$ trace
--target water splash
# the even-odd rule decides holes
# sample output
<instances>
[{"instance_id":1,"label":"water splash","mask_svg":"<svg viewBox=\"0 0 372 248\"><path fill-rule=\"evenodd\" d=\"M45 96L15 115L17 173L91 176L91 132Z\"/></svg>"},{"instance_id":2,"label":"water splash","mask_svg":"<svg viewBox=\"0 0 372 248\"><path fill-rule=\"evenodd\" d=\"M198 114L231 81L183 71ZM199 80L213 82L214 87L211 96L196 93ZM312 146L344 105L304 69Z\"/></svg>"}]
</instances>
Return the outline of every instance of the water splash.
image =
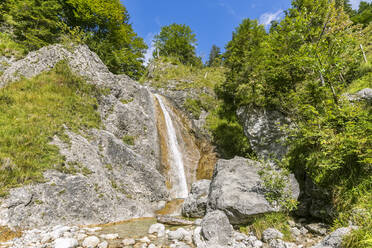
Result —
<instances>
[{"instance_id":1,"label":"water splash","mask_svg":"<svg viewBox=\"0 0 372 248\"><path fill-rule=\"evenodd\" d=\"M166 127L167 131L169 152L168 156L170 161L171 168L170 170L172 174L172 180L173 190L176 198L186 198L188 195L188 190L182 155L180 151L176 133L172 120L163 100L163 97L157 94L155 94L165 118Z\"/></svg>"}]
</instances>

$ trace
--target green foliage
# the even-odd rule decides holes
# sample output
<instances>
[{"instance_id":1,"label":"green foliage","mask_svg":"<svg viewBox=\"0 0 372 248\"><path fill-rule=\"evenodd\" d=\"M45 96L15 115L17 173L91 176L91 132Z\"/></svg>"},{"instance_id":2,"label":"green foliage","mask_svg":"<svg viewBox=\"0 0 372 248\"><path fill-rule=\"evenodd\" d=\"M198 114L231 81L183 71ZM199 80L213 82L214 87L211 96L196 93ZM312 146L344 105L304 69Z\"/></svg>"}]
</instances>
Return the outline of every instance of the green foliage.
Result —
<instances>
[{"instance_id":1,"label":"green foliage","mask_svg":"<svg viewBox=\"0 0 372 248\"><path fill-rule=\"evenodd\" d=\"M159 56L175 57L179 59L181 63L186 64L201 65L201 60L196 55L196 38L192 31L190 27L184 24L178 24L174 23L167 26L162 26L160 33L155 36L154 41L155 46L154 57L157 58L159 54Z\"/></svg>"},{"instance_id":2,"label":"green foliage","mask_svg":"<svg viewBox=\"0 0 372 248\"><path fill-rule=\"evenodd\" d=\"M221 117L218 113L218 109L208 114L206 126L211 133L213 138L213 141L217 147L220 155L225 158L232 158L235 156L252 157L252 151L247 138L244 134L243 129L236 119L229 119Z\"/></svg>"},{"instance_id":3,"label":"green foliage","mask_svg":"<svg viewBox=\"0 0 372 248\"><path fill-rule=\"evenodd\" d=\"M212 92L215 84L221 82L225 80L225 75L226 69L221 67L197 67L189 65L185 65L180 62L178 58L172 57L162 57L155 59L152 63L156 69L151 73L151 77L148 75L142 77L140 81L143 82L150 81L152 86L158 88L168 88L171 84L176 90L197 89L209 88Z\"/></svg>"},{"instance_id":4,"label":"green foliage","mask_svg":"<svg viewBox=\"0 0 372 248\"><path fill-rule=\"evenodd\" d=\"M288 241L292 241L293 239L291 235L290 228L288 222L290 219L288 215L284 213L269 213L267 214L254 217L253 218L253 219L249 225L245 227L241 228L241 231L248 233L253 232L258 239L262 239L262 232L268 228L274 228L281 232L284 235L283 240Z\"/></svg>"},{"instance_id":5,"label":"green foliage","mask_svg":"<svg viewBox=\"0 0 372 248\"><path fill-rule=\"evenodd\" d=\"M48 0L44 1L36 0L27 0L23 1L9 0L5 0L0 7L0 13L4 13L0 19L0 24L9 25L14 33L15 41L29 50L35 50L47 45L59 42L67 42L86 43L103 61L113 73L125 73L129 76L138 79L144 71L143 63L144 53L147 47L143 40L137 36L129 22L129 15L125 7L121 4L119 0Z\"/></svg>"},{"instance_id":6,"label":"green foliage","mask_svg":"<svg viewBox=\"0 0 372 248\"><path fill-rule=\"evenodd\" d=\"M58 168L65 171L66 167L63 156L59 154L58 148L50 143L55 135L60 136L64 134L64 124L72 131L79 133L81 129L100 128L100 117L97 111L97 98L100 94L99 90L91 84L87 84L80 78L71 73L66 63L59 63L52 71L44 73L32 79L24 79L0 89L0 134L0 194L4 195L11 188L30 183L43 181L43 172L49 169Z\"/></svg>"},{"instance_id":7,"label":"green foliage","mask_svg":"<svg viewBox=\"0 0 372 248\"><path fill-rule=\"evenodd\" d=\"M365 1L361 1L357 12L351 19L354 23L358 23L360 24L367 25L371 23L372 21L372 3L369 3Z\"/></svg>"},{"instance_id":8,"label":"green foliage","mask_svg":"<svg viewBox=\"0 0 372 248\"><path fill-rule=\"evenodd\" d=\"M5 13L2 19L3 23L10 25L12 28L17 41L24 47L30 50L34 50L50 44L58 42L59 32L60 30L58 24L60 22L59 15L62 11L62 7L59 0L49 0L45 1L35 0L26 0L22 1L12 0L5 0L1 7L0 11Z\"/></svg>"},{"instance_id":9,"label":"green foliage","mask_svg":"<svg viewBox=\"0 0 372 248\"><path fill-rule=\"evenodd\" d=\"M128 135L124 135L122 138L123 142L128 145L132 146L135 145L135 137L133 136Z\"/></svg>"},{"instance_id":10,"label":"green foliage","mask_svg":"<svg viewBox=\"0 0 372 248\"><path fill-rule=\"evenodd\" d=\"M297 205L297 201L292 197L292 191L290 187L286 187L288 184L288 180L290 172L285 168L283 168L279 171L275 170L269 163L262 162L262 167L259 172L260 177L263 181L263 185L266 191L265 193L265 197L268 201L268 202L274 206L278 206L282 211L289 212L295 209Z\"/></svg>"},{"instance_id":11,"label":"green foliage","mask_svg":"<svg viewBox=\"0 0 372 248\"><path fill-rule=\"evenodd\" d=\"M212 66L221 66L222 64L222 57L221 50L218 46L214 45L213 45L210 52L208 61L207 61L206 65L211 67Z\"/></svg>"},{"instance_id":12,"label":"green foliage","mask_svg":"<svg viewBox=\"0 0 372 248\"><path fill-rule=\"evenodd\" d=\"M0 32L0 56L13 57L17 58L17 59L22 57L23 56L25 52L21 45L20 45L12 40L9 34L3 33Z\"/></svg>"}]
</instances>

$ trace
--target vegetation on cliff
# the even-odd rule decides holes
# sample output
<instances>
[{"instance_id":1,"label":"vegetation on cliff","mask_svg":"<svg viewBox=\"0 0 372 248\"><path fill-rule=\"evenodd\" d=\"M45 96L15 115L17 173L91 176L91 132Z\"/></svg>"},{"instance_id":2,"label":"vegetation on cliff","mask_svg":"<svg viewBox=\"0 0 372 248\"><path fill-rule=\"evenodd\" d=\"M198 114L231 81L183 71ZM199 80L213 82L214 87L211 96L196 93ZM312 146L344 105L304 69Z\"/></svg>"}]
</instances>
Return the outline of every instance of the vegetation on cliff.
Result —
<instances>
[{"instance_id":1,"label":"vegetation on cliff","mask_svg":"<svg viewBox=\"0 0 372 248\"><path fill-rule=\"evenodd\" d=\"M0 89L0 164L0 196L6 195L10 188L32 183L33 182L43 182L43 172L52 168L63 171L72 172L71 167L66 165L63 157L56 146L50 144L55 135L68 142L69 138L65 133L65 127L75 132L92 128L100 128L101 119L97 110L98 106L97 97L102 93L95 86L88 84L82 79L73 74L65 63L59 63L53 70L42 74L32 79L23 79Z\"/></svg>"}]
</instances>

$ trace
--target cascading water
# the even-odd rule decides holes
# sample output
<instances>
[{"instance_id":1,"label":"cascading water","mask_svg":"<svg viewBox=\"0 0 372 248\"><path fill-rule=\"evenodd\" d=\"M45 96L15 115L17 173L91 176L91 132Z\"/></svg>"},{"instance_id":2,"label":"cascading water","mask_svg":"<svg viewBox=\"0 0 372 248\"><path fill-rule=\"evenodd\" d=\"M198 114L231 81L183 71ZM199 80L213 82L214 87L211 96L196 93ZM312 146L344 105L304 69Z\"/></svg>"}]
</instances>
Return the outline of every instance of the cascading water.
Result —
<instances>
[{"instance_id":1,"label":"cascading water","mask_svg":"<svg viewBox=\"0 0 372 248\"><path fill-rule=\"evenodd\" d=\"M188 190L186 177L185 172L184 164L177 139L176 131L174 127L173 122L167 109L162 98L162 96L155 94L155 96L159 103L161 109L164 115L165 122L166 126L166 130L168 138L168 145L169 151L168 156L170 164L170 171L172 176L171 179L173 187L172 188L175 198L186 198L188 195Z\"/></svg>"}]
</instances>

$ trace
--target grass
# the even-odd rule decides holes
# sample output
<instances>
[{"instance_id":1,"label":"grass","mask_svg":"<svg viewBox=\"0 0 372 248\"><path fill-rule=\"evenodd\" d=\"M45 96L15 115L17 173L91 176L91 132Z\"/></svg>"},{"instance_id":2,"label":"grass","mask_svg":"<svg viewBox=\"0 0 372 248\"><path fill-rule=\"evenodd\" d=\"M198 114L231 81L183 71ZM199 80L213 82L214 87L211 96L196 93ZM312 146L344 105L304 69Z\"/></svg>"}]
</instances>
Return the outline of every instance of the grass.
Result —
<instances>
[{"instance_id":1,"label":"grass","mask_svg":"<svg viewBox=\"0 0 372 248\"><path fill-rule=\"evenodd\" d=\"M354 81L348 86L346 90L347 92L352 94L356 93L361 90L365 88L372 88L372 72L369 72L362 77ZM372 69L372 64L371 67Z\"/></svg>"},{"instance_id":2,"label":"grass","mask_svg":"<svg viewBox=\"0 0 372 248\"><path fill-rule=\"evenodd\" d=\"M13 57L14 57L17 59L21 58L25 53L25 49L23 49L20 45L13 41L9 35L5 33L0 32L0 56Z\"/></svg>"},{"instance_id":3,"label":"grass","mask_svg":"<svg viewBox=\"0 0 372 248\"><path fill-rule=\"evenodd\" d=\"M205 87L213 89L216 83L225 81L225 75L226 69L222 67L197 67L188 65L184 65L178 62L171 58L163 57L156 61L157 69L153 73L153 77L150 79L146 77L142 77L140 81L143 82L151 80L153 87L160 88L167 88L170 81L177 81L175 88L176 90L180 90L196 88L200 89Z\"/></svg>"},{"instance_id":4,"label":"grass","mask_svg":"<svg viewBox=\"0 0 372 248\"><path fill-rule=\"evenodd\" d=\"M253 218L252 222L248 226L244 227L241 227L241 231L246 233L253 232L255 232L254 233L258 239L262 239L262 232L268 228L274 228L281 232L284 235L283 240L287 241L291 241L293 240L291 235L290 228L288 222L290 219L290 217L284 213L269 213L267 214L258 216Z\"/></svg>"},{"instance_id":5,"label":"grass","mask_svg":"<svg viewBox=\"0 0 372 248\"><path fill-rule=\"evenodd\" d=\"M128 145L132 145L131 146L135 145L135 137L133 136L128 135L124 135L122 138L123 142Z\"/></svg>"},{"instance_id":6,"label":"grass","mask_svg":"<svg viewBox=\"0 0 372 248\"><path fill-rule=\"evenodd\" d=\"M57 168L63 171L68 172L64 157L60 155L58 148L50 143L55 135L64 136L64 125L76 133L80 130L100 127L101 121L99 116L97 98L101 91L94 86L88 84L82 79L73 74L69 69L66 63L61 62L52 70L31 79L23 79L0 89L0 196L5 196L10 188L37 182L44 182L43 172L49 169Z\"/></svg>"}]
</instances>

